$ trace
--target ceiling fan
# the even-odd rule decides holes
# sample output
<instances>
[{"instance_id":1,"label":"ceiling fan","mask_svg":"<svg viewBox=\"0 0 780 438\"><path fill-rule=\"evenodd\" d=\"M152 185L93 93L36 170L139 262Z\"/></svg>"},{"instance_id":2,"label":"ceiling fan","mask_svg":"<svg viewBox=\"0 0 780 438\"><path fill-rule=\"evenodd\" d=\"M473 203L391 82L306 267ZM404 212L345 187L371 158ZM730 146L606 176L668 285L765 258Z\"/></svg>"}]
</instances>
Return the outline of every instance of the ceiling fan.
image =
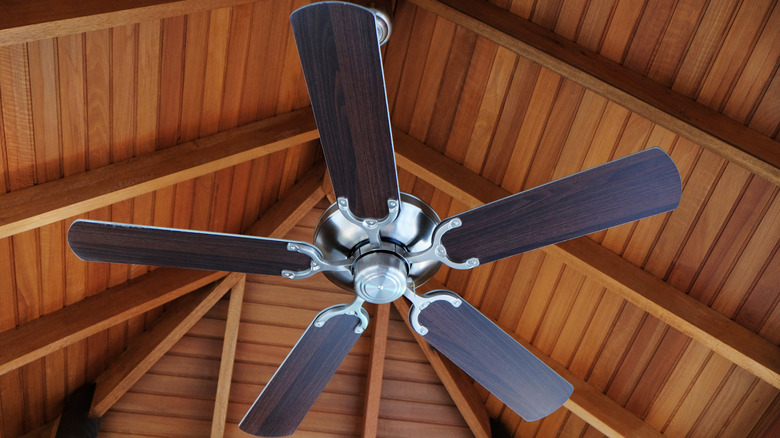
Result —
<instances>
[{"instance_id":1,"label":"ceiling fan","mask_svg":"<svg viewBox=\"0 0 780 438\"><path fill-rule=\"evenodd\" d=\"M324 212L315 230L314 243L84 220L74 221L67 235L70 247L82 260L280 275L294 280L322 272L332 281L357 293L353 303L333 306L319 313L263 390L238 427L258 436L285 436L293 433L369 322L362 303L389 303L403 296L411 302L410 323L415 331L528 422L539 419L558 409L572 393L573 387L457 294L442 289L419 296L414 290L433 276L442 264L457 269L468 269L517 254L674 209L679 203L682 185L675 164L664 151L655 147L441 220L425 202L399 191L379 45L389 36L389 21L383 14L354 4L324 1L297 9L290 18L325 156L337 201Z\"/></svg>"}]
</instances>

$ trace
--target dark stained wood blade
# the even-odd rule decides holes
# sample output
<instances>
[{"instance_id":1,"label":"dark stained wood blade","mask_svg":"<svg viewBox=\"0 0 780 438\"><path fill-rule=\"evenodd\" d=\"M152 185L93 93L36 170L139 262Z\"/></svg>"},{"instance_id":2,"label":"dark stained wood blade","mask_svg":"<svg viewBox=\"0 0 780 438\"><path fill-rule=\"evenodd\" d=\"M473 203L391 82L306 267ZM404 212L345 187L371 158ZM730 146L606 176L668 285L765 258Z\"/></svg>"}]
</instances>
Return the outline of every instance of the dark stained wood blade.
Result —
<instances>
[{"instance_id":1,"label":"dark stained wood blade","mask_svg":"<svg viewBox=\"0 0 780 438\"><path fill-rule=\"evenodd\" d=\"M562 406L572 393L574 387L463 299L459 308L448 302L441 300L432 302L420 313L419 322L429 330L424 339L458 366L525 420L534 421L550 414ZM447 293L458 296L448 291L433 291Z\"/></svg>"},{"instance_id":2,"label":"dark stained wood blade","mask_svg":"<svg viewBox=\"0 0 780 438\"><path fill-rule=\"evenodd\" d=\"M333 317L325 322L324 326L318 328L311 324L260 394L239 425L240 430L258 436L288 436L294 432L359 337L355 330L361 319L353 315L344 314Z\"/></svg>"},{"instance_id":3,"label":"dark stained wood blade","mask_svg":"<svg viewBox=\"0 0 780 438\"><path fill-rule=\"evenodd\" d=\"M73 222L68 233L68 242L73 252L82 260L91 261L148 265L181 268L239 272L273 275L280 275L283 269L298 271L310 268L311 258L303 254L287 250L288 241L269 238L133 225L98 221L78 220Z\"/></svg>"},{"instance_id":4,"label":"dark stained wood blade","mask_svg":"<svg viewBox=\"0 0 780 438\"><path fill-rule=\"evenodd\" d=\"M293 12L290 19L302 66L326 161L336 197L347 197L352 213L361 218L382 219L388 215L387 199L399 200L399 193L383 72L374 16L368 9L353 4L334 2L322 2L303 7Z\"/></svg>"},{"instance_id":5,"label":"dark stained wood blade","mask_svg":"<svg viewBox=\"0 0 780 438\"><path fill-rule=\"evenodd\" d=\"M674 209L679 204L681 195L681 179L675 164L662 149L652 148L493 202L455 216L461 219L462 226L446 232L441 239L450 259L459 263L475 256L483 264L552 244L571 239Z\"/></svg>"}]
</instances>

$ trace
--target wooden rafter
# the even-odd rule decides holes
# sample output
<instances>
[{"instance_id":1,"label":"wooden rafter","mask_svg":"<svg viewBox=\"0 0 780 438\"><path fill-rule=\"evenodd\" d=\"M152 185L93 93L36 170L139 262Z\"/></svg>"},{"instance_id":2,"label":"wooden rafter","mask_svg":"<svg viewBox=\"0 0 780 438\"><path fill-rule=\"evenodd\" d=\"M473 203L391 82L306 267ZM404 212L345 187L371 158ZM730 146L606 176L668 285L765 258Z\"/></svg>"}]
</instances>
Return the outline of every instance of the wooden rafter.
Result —
<instances>
[{"instance_id":1,"label":"wooden rafter","mask_svg":"<svg viewBox=\"0 0 780 438\"><path fill-rule=\"evenodd\" d=\"M176 300L153 327L140 335L119 358L112 363L96 380L96 387L90 410L91 417L102 417L110 408L117 401L209 310L214 306L219 299L238 282L244 278L244 274L232 273L210 286L184 296Z\"/></svg>"},{"instance_id":2,"label":"wooden rafter","mask_svg":"<svg viewBox=\"0 0 780 438\"><path fill-rule=\"evenodd\" d=\"M160 268L129 283L120 285L44 316L23 324L16 328L0 333L0 375L13 370L55 351L164 304L226 276L224 272L201 271Z\"/></svg>"},{"instance_id":3,"label":"wooden rafter","mask_svg":"<svg viewBox=\"0 0 780 438\"><path fill-rule=\"evenodd\" d=\"M246 281L246 276L243 274L231 290L226 321L226 325L220 364L214 410L212 418L211 438L221 438L224 434L227 416L230 392L239 327L242 306Z\"/></svg>"},{"instance_id":4,"label":"wooden rafter","mask_svg":"<svg viewBox=\"0 0 780 438\"><path fill-rule=\"evenodd\" d=\"M53 181L0 195L0 238L19 233L103 207L165 187L267 155L317 138L317 132L311 110L304 109L250 124L159 151Z\"/></svg>"},{"instance_id":5,"label":"wooden rafter","mask_svg":"<svg viewBox=\"0 0 780 438\"><path fill-rule=\"evenodd\" d=\"M726 358L776 387L780 388L780 348L705 305L595 243L589 243L585 237L577 240L543 248L545 252L562 260L595 281L599 282L647 312L712 349ZM395 131L395 143L398 165L472 208L510 195L510 193L468 170L451 160L403 133Z\"/></svg>"},{"instance_id":6,"label":"wooden rafter","mask_svg":"<svg viewBox=\"0 0 780 438\"><path fill-rule=\"evenodd\" d=\"M371 438L377 436L385 356L387 345L387 338L389 323L389 304L381 304L376 307L377 311L373 323L374 329L371 346L369 361L366 393L364 409L363 434L363 438Z\"/></svg>"},{"instance_id":7,"label":"wooden rafter","mask_svg":"<svg viewBox=\"0 0 780 438\"><path fill-rule=\"evenodd\" d=\"M109 2L98 0L75 2L64 2L56 0L12 0L4 1L0 9L3 13L0 22L0 46L14 44L134 23L147 20L159 19L245 3L249 0L147 0L143 1L129 0L116 0Z\"/></svg>"},{"instance_id":8,"label":"wooden rafter","mask_svg":"<svg viewBox=\"0 0 780 438\"><path fill-rule=\"evenodd\" d=\"M460 0L411 0L412 2L515 52L524 57L619 104L632 111L736 163L780 186L780 143L749 128L706 106L701 104L546 29L486 1Z\"/></svg>"}]
</instances>

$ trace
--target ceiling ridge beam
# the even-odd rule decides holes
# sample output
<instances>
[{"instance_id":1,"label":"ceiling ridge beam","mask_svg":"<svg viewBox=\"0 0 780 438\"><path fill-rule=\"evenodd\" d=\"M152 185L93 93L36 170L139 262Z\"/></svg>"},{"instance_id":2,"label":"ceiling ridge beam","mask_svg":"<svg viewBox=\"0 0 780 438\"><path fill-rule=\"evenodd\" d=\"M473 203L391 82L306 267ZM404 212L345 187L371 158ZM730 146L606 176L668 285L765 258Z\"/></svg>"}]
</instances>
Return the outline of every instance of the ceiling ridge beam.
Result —
<instances>
[{"instance_id":1,"label":"ceiling ridge beam","mask_svg":"<svg viewBox=\"0 0 780 438\"><path fill-rule=\"evenodd\" d=\"M155 20L236 5L251 2L249 0L148 0L140 2L136 0L91 0L75 2L64 2L60 0L4 0L2 8L3 18L0 22L0 46L23 43L29 41L39 40L146 21Z\"/></svg>"},{"instance_id":2,"label":"ceiling ridge beam","mask_svg":"<svg viewBox=\"0 0 780 438\"><path fill-rule=\"evenodd\" d=\"M120 357L115 360L97 377L95 391L89 411L89 415L94 418L100 418L198 321L232 288L245 277L245 274L232 273L210 286L188 294L171 303L152 328L144 332L130 344Z\"/></svg>"},{"instance_id":3,"label":"ceiling ridge beam","mask_svg":"<svg viewBox=\"0 0 780 438\"><path fill-rule=\"evenodd\" d=\"M609 99L661 126L737 164L775 184L780 186L780 143L698 102L538 25L486 1L460 0L409 0L413 3L461 26Z\"/></svg>"},{"instance_id":4,"label":"ceiling ridge beam","mask_svg":"<svg viewBox=\"0 0 780 438\"><path fill-rule=\"evenodd\" d=\"M159 268L130 282L117 286L14 328L0 333L0 375L8 372L115 325L153 309L224 277L228 273L165 268Z\"/></svg>"},{"instance_id":5,"label":"ceiling ridge beam","mask_svg":"<svg viewBox=\"0 0 780 438\"><path fill-rule=\"evenodd\" d=\"M229 167L283 150L319 138L310 107L277 116L158 151L59 179L0 195L0 239L62 220Z\"/></svg>"},{"instance_id":6,"label":"ceiling ridge beam","mask_svg":"<svg viewBox=\"0 0 780 438\"><path fill-rule=\"evenodd\" d=\"M628 301L699 342L773 386L780 388L780 348L716 311L587 238L581 238L541 248L546 253L559 259ZM397 129L394 133L396 157L397 164L472 209L512 194Z\"/></svg>"}]
</instances>

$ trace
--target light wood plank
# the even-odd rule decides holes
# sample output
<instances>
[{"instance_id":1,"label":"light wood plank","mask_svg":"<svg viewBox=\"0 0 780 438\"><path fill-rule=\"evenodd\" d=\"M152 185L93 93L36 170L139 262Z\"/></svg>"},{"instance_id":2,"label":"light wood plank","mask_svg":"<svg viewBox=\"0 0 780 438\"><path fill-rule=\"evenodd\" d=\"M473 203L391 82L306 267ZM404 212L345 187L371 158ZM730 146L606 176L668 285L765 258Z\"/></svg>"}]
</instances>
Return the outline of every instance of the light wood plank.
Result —
<instances>
[{"instance_id":1,"label":"light wood plank","mask_svg":"<svg viewBox=\"0 0 780 438\"><path fill-rule=\"evenodd\" d=\"M232 273L212 286L187 295L173 303L151 330L144 333L128 347L124 354L97 378L97 385L90 409L90 417L102 417L105 413L161 357L238 281L244 278L244 274Z\"/></svg>"},{"instance_id":2,"label":"light wood plank","mask_svg":"<svg viewBox=\"0 0 780 438\"><path fill-rule=\"evenodd\" d=\"M50 38L169 17L184 15L194 12L247 3L247 0L151 0L140 2L133 0L120 0L109 2L98 0L92 0L73 3L54 0L12 0L3 2L0 24L0 45L8 45L30 41Z\"/></svg>"},{"instance_id":3,"label":"light wood plank","mask_svg":"<svg viewBox=\"0 0 780 438\"><path fill-rule=\"evenodd\" d=\"M780 389L780 348L709 307L683 293L649 273L633 265L589 239L577 239L546 248L546 250L581 272L594 279L632 303L696 340L775 387Z\"/></svg>"},{"instance_id":4,"label":"light wood plank","mask_svg":"<svg viewBox=\"0 0 780 438\"><path fill-rule=\"evenodd\" d=\"M225 430L234 363L240 320L246 282L246 275L243 275L233 287L231 291L225 329L221 359L212 420L211 433L212 438L222 437Z\"/></svg>"},{"instance_id":5,"label":"light wood plank","mask_svg":"<svg viewBox=\"0 0 780 438\"><path fill-rule=\"evenodd\" d=\"M0 375L1 375L106 329L130 318L141 314L203 286L224 277L227 273L205 271L183 270L160 268L131 283L118 286L42 317L21 325L16 328L0 333Z\"/></svg>"},{"instance_id":6,"label":"light wood plank","mask_svg":"<svg viewBox=\"0 0 780 438\"><path fill-rule=\"evenodd\" d=\"M16 234L137 196L165 187L282 150L316 138L317 133L310 109L304 109L247 125L150 154L133 158L97 169L13 192L0 196L0 237Z\"/></svg>"},{"instance_id":7,"label":"light wood plank","mask_svg":"<svg viewBox=\"0 0 780 438\"><path fill-rule=\"evenodd\" d=\"M546 253L557 258L636 305L699 342L705 345L774 386L780 388L780 348L772 344L719 313L587 238L582 238L543 248ZM408 136L395 132L395 147L398 165L432 184L472 208L502 198L510 193L469 171Z\"/></svg>"},{"instance_id":8,"label":"light wood plank","mask_svg":"<svg viewBox=\"0 0 780 438\"><path fill-rule=\"evenodd\" d=\"M389 304L381 304L377 306L376 315L374 318L374 329L369 361L366 392L364 409L363 436L369 438L377 436L383 380L385 355L387 348L388 341L387 337L389 322Z\"/></svg>"},{"instance_id":9,"label":"light wood plank","mask_svg":"<svg viewBox=\"0 0 780 438\"><path fill-rule=\"evenodd\" d=\"M276 238L282 238L321 200L326 196L322 186L325 169L324 163L320 163L309 170L303 178L285 194L284 199L277 203L264 213L261 220L252 225L244 234Z\"/></svg>"},{"instance_id":10,"label":"light wood plank","mask_svg":"<svg viewBox=\"0 0 780 438\"><path fill-rule=\"evenodd\" d=\"M427 344L425 340L410 328L415 339L418 343L458 408L475 437L491 437L489 418L483 402L473 385L469 380L466 374ZM392 302L405 321L409 325L408 317L410 306L404 298Z\"/></svg>"},{"instance_id":11,"label":"light wood plank","mask_svg":"<svg viewBox=\"0 0 780 438\"><path fill-rule=\"evenodd\" d=\"M416 4L475 32L480 35L517 53L611 100L676 133L773 182L780 186L780 148L778 142L731 119L706 106L672 90L608 59L520 17L507 14L505 10L488 2L473 2L466 0L411 0Z\"/></svg>"}]
</instances>

